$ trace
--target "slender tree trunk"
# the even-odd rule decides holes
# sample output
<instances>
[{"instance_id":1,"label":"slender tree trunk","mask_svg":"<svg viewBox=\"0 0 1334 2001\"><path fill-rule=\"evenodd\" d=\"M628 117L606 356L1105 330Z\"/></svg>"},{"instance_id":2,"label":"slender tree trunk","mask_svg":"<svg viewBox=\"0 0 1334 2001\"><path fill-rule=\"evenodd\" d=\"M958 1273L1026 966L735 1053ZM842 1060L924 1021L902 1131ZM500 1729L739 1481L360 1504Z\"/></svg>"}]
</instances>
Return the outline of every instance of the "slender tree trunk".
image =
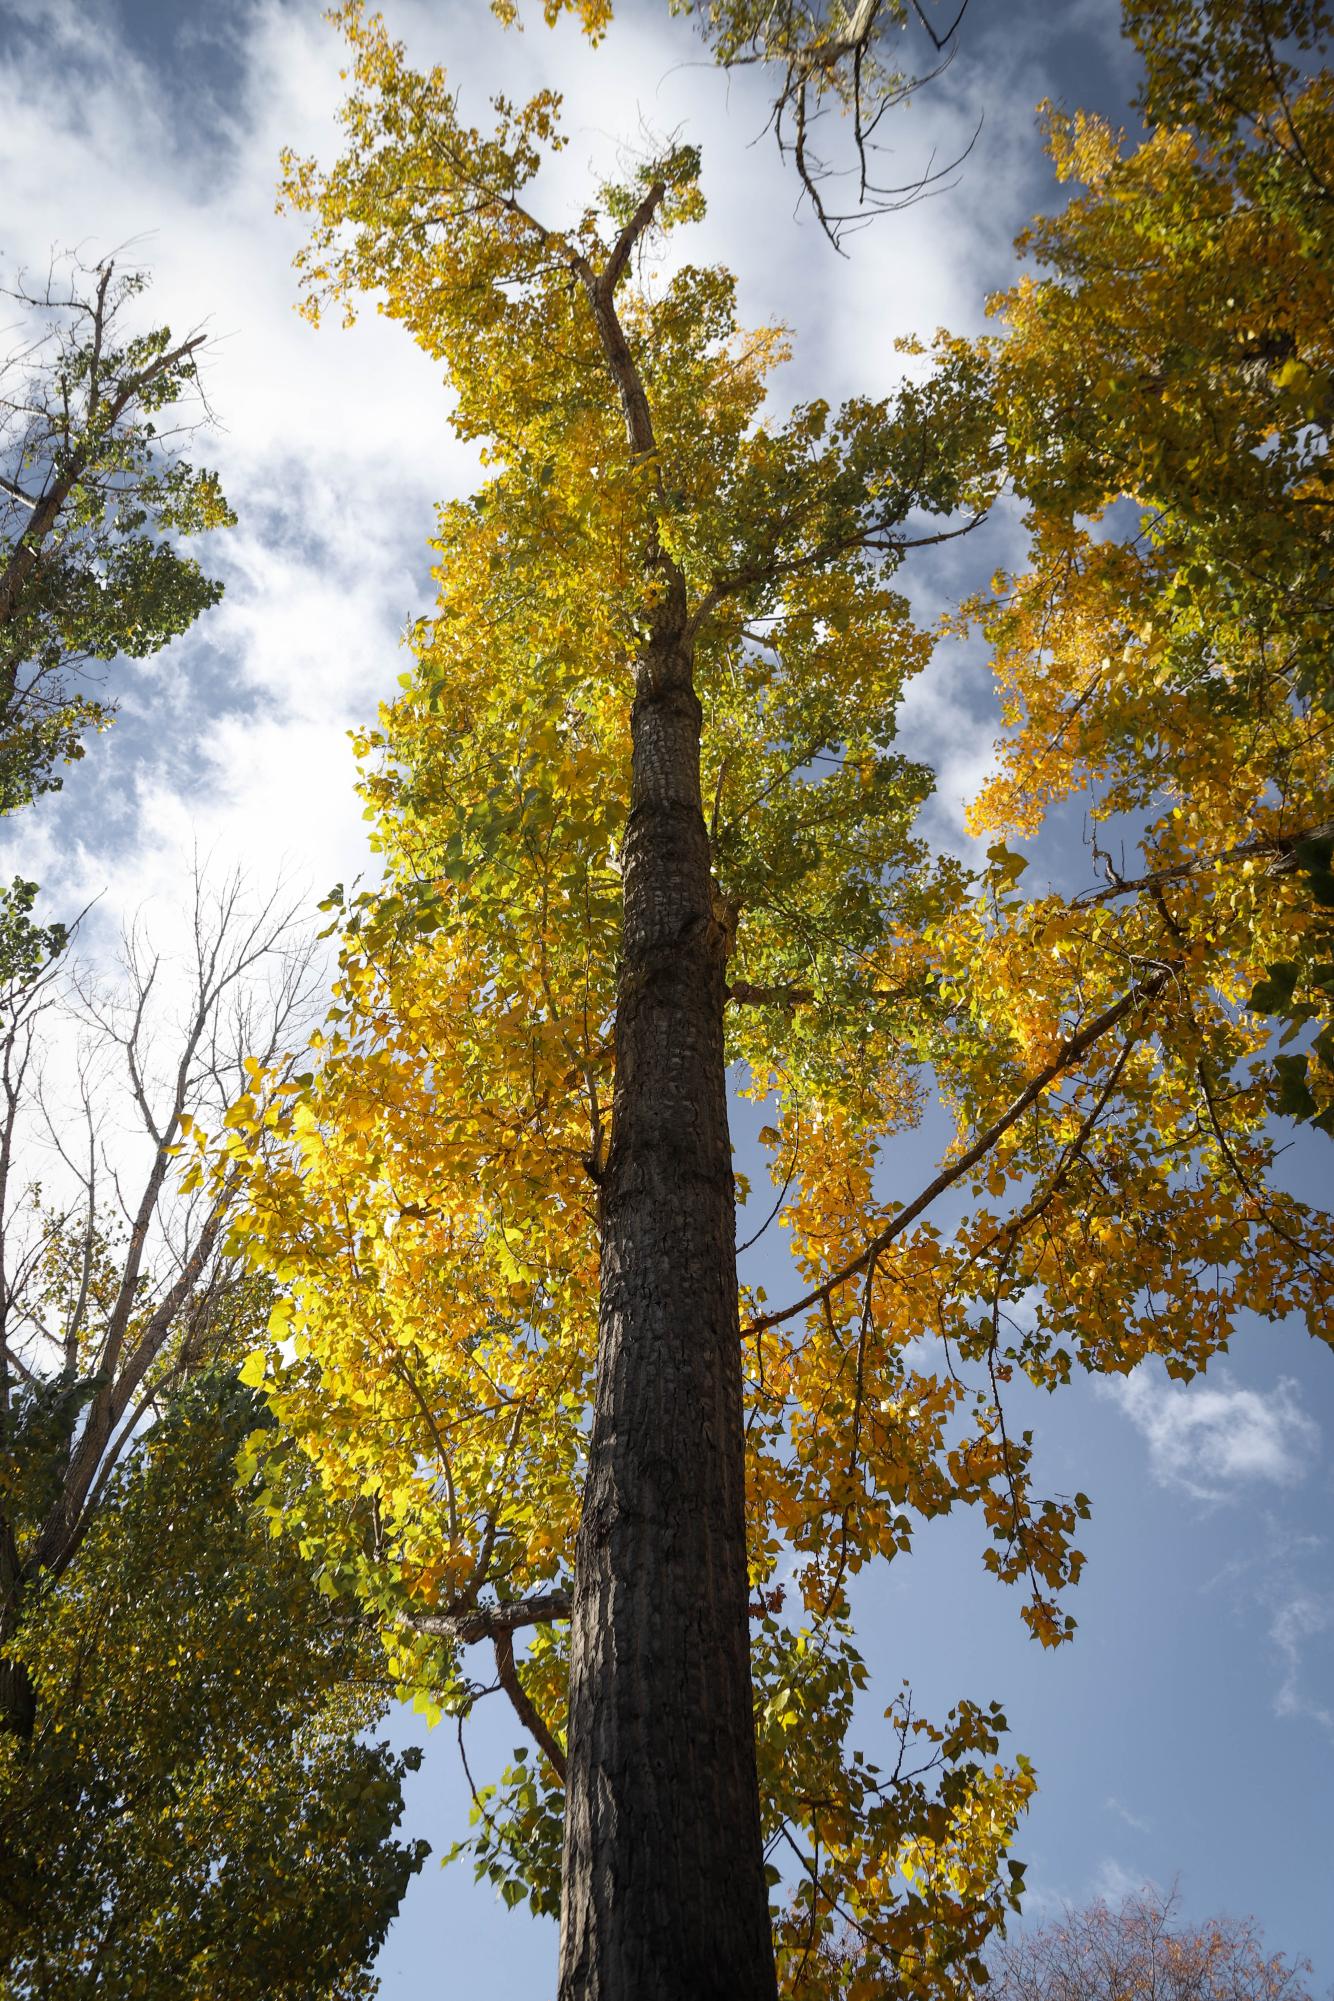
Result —
<instances>
[{"instance_id":1,"label":"slender tree trunk","mask_svg":"<svg viewBox=\"0 0 1334 2001\"><path fill-rule=\"evenodd\" d=\"M30 1675L23 1663L0 1658L0 1734L12 1735L26 1742L32 1738L36 1722L36 1695Z\"/></svg>"},{"instance_id":2,"label":"slender tree trunk","mask_svg":"<svg viewBox=\"0 0 1334 2001\"><path fill-rule=\"evenodd\" d=\"M630 809L623 858L624 910L611 1142L602 1182L600 1331L596 1397L574 1589L559 2001L772 2001L776 1991L759 1820L749 1656L741 1370L723 1027L728 930L716 911L700 785L700 707L693 688L683 582L671 564L659 561L666 592L637 665Z\"/></svg>"},{"instance_id":3,"label":"slender tree trunk","mask_svg":"<svg viewBox=\"0 0 1334 2001\"><path fill-rule=\"evenodd\" d=\"M23 1575L10 1521L0 1514L0 1732L30 1740L35 1726L36 1714L35 1690L27 1669L21 1662L5 1657L4 1648L18 1633Z\"/></svg>"}]
</instances>

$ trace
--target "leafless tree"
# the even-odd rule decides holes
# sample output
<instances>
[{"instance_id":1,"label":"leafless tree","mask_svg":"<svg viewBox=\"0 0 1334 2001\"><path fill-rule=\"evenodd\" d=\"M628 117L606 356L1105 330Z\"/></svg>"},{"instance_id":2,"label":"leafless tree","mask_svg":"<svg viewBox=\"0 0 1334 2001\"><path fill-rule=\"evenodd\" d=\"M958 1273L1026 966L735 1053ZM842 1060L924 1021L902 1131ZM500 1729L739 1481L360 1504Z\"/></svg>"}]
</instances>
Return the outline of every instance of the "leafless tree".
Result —
<instances>
[{"instance_id":1,"label":"leafless tree","mask_svg":"<svg viewBox=\"0 0 1334 2001\"><path fill-rule=\"evenodd\" d=\"M0 986L0 1470L0 1646L16 1632L26 1597L58 1578L76 1556L111 1474L162 1395L214 1353L227 1332L227 1302L242 1279L224 1244L237 1184L231 1176L191 1189L182 1144L192 1126L213 1132L261 1069L296 1039L317 987L310 942L281 892L255 902L238 875L211 890L196 866L188 946L174 959L155 949L142 922L125 932L115 976L95 977L73 966L64 940L29 931L28 949L11 952ZM31 1690L18 1663L0 1661L0 1726L22 1731L31 1724Z\"/></svg>"},{"instance_id":2,"label":"leafless tree","mask_svg":"<svg viewBox=\"0 0 1334 2001\"><path fill-rule=\"evenodd\" d=\"M1312 2001L1305 1979L1310 1965L1265 1953L1258 1927L1251 1918L1211 1918L1195 1924L1183 1920L1176 1886L1165 1892L1150 1884L1113 1907L1100 1899L1081 1909L1066 1909L1059 1918L1032 1929L1018 1930L995 1951L987 2001L1123 2001L1123 1997L1144 1996L1156 2001Z\"/></svg>"}]
</instances>

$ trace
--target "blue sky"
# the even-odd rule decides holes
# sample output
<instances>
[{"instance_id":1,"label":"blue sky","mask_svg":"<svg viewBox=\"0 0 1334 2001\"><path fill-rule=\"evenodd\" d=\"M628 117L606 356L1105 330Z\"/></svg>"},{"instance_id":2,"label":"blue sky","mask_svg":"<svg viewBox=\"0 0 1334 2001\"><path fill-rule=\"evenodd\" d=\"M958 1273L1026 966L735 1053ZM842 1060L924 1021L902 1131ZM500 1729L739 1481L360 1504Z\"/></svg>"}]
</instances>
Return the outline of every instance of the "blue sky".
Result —
<instances>
[{"instance_id":1,"label":"blue sky","mask_svg":"<svg viewBox=\"0 0 1334 2001\"><path fill-rule=\"evenodd\" d=\"M435 501L468 488L475 460L450 437L439 374L396 329L368 318L351 335L312 334L292 314L295 224L272 213L278 146L329 151L339 55L316 0L0 1L0 256L33 267L65 247L93 258L123 243L155 272L154 312L213 334L208 390L221 427L207 443L242 522L216 551L229 596L191 637L125 676L123 718L51 801L0 831L0 869L37 875L57 910L103 895L89 930L93 948L145 900L169 930L190 848L269 880L280 867L315 894L367 865L346 731L369 716L402 669L397 635L430 596L425 545ZM982 1573L980 1530L964 1517L931 1525L912 1556L862 1587L861 1637L882 1706L905 1675L929 1715L964 1695L1005 1703L1014 1745L1034 1758L1042 1792L1021 1838L1035 1910L1179 1874L1188 1911L1254 1911L1273 1948L1312 1956L1319 1992L1334 1979L1334 1582L1330 1545L1334 1362L1297 1327L1252 1324L1209 1381L1179 1390L1151 1365L1114 1388L1084 1382L1029 1409L1047 1487L1093 1496L1075 1645L1047 1656L1026 1640L1015 1601ZM647 127L702 139L711 214L691 252L733 264L748 318L787 321L797 338L785 394L876 392L894 380L896 334L979 326L985 295L1011 275L1013 233L1053 195L1031 107L1041 96L1117 111L1134 85L1115 0L975 0L959 62L893 126L895 178L983 130L953 189L860 235L842 262L800 213L766 138L760 83L713 74L683 24L655 5L632 5L596 55L569 32L501 36L482 0L386 0L387 17L420 60L446 60L479 114L491 92L558 83L574 138L550 198L557 203ZM483 1991L538 1997L553 1987L554 1934L504 1910L466 1871L427 1863L385 1948L380 1968L388 2001ZM940 773L930 826L939 841L966 846L960 807L986 768L996 718L982 662L960 648L939 657L908 698L904 743ZM449 1725L441 1726L411 1787L410 1828L444 1849L463 1829L467 1798ZM907 581L931 611L1016 551L1016 524L1006 517ZM1285 1156L1284 1170L1307 1194L1329 1189L1334 1151L1306 1136ZM518 1741L514 1724L488 1704L470 1728L475 1770ZM910 1194L934 1165L931 1122L886 1167ZM775 1296L784 1279L774 1231L758 1252Z\"/></svg>"}]
</instances>

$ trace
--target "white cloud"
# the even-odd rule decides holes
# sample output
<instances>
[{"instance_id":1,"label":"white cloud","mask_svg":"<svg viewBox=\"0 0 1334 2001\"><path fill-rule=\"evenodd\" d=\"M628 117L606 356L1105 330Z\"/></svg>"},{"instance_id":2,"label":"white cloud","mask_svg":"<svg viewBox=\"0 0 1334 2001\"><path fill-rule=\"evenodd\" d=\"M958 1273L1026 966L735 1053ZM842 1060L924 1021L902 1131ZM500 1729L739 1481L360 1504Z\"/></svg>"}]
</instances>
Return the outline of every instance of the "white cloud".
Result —
<instances>
[{"instance_id":1,"label":"white cloud","mask_svg":"<svg viewBox=\"0 0 1334 2001\"><path fill-rule=\"evenodd\" d=\"M403 667L396 636L431 591L424 547L436 499L471 483L476 454L451 439L439 370L393 327L371 313L350 335L316 334L296 317L290 258L302 226L273 214L279 144L328 147L339 90L337 45L315 6L239 5L225 12L214 37L240 72L235 100L193 126L219 48L197 50L199 94L174 90L121 39L115 14L50 0L27 0L0 84L0 176L6 188L5 262L42 270L53 248L75 243L86 260L130 240L129 259L150 265L155 283L142 311L180 327L208 323L207 389L222 429L195 442L195 456L218 465L241 525L213 541L206 558L227 583L225 603L156 660L113 670L124 713L111 738L93 743L62 794L5 826L0 866L37 875L60 910L107 890L90 932L104 949L135 903L180 878L181 859L196 843L223 869L240 863L262 882L284 866L317 889L367 864L347 730L372 716Z\"/></svg>"},{"instance_id":2,"label":"white cloud","mask_svg":"<svg viewBox=\"0 0 1334 2001\"><path fill-rule=\"evenodd\" d=\"M1320 1440L1319 1427L1299 1405L1297 1385L1284 1377L1268 1393L1243 1387L1224 1376L1212 1383L1173 1384L1144 1365L1125 1379L1098 1383L1098 1392L1115 1401L1146 1441L1152 1475L1164 1485L1177 1486L1203 1501L1228 1499L1237 1487L1253 1481L1291 1487L1303 1478Z\"/></svg>"},{"instance_id":3,"label":"white cloud","mask_svg":"<svg viewBox=\"0 0 1334 2001\"><path fill-rule=\"evenodd\" d=\"M1275 1713L1281 1717L1312 1720L1334 1737L1334 1708L1331 1704L1334 1676L1334 1594L1297 1589L1283 1590L1274 1606L1269 1633L1280 1663L1280 1676L1274 1699ZM1322 1671L1319 1682L1324 1695L1311 1694L1310 1654L1313 1648L1319 1653Z\"/></svg>"},{"instance_id":4,"label":"white cloud","mask_svg":"<svg viewBox=\"0 0 1334 2001\"><path fill-rule=\"evenodd\" d=\"M197 20L189 8L135 40L120 9L91 9L72 0L11 0L8 57L0 76L0 179L6 188L4 258L42 269L53 248L74 244L89 258L125 242L155 275L146 310L180 328L206 322L214 338L206 379L222 430L199 441L198 456L217 463L242 523L212 554L229 587L226 603L156 661L116 669L125 719L70 777L65 794L5 827L0 866L40 875L56 905L105 886L104 922L130 910L143 887L177 866L183 828L195 827L202 846L258 871L283 856L318 888L366 860L344 732L371 716L403 667L396 634L427 597L432 503L472 484L476 456L450 436L441 371L398 328L370 312L351 333L313 332L295 316L291 259L304 225L273 212L280 146L329 156L336 142L340 47L316 0L242 0ZM1044 88L1045 43L1036 22L1012 24L895 118L891 178L960 149L986 100L988 117L957 191L883 221L841 261L795 206L795 184L766 134L766 78L751 70L727 79L705 62L690 25L659 6L622 8L604 48L591 50L573 24L506 36L481 0L397 0L389 19L417 62L447 61L468 109L480 118L499 78L514 97L544 83L564 92L571 145L542 177L542 198L558 214L580 207L591 175L614 171L626 142L679 130L703 137L711 213L680 254L725 260L737 270L746 319L791 324L798 346L781 395L883 393L899 375L896 334L980 325L983 291L1007 276L1010 236L1041 198L1043 171L1028 108ZM911 697L905 746L943 764L936 831L958 845L961 801L986 765L992 731L976 670L942 663ZM913 586L928 613L954 592L954 570L918 563Z\"/></svg>"},{"instance_id":5,"label":"white cloud","mask_svg":"<svg viewBox=\"0 0 1334 2001\"><path fill-rule=\"evenodd\" d=\"M1322 1731L1334 1738L1334 1603L1326 1538L1292 1522L1266 1513L1260 1541L1233 1558L1201 1588L1210 1591L1221 1589L1231 1598L1234 1615L1251 1631L1260 1612L1276 1675L1272 1696L1273 1714L1285 1720L1314 1722Z\"/></svg>"},{"instance_id":6,"label":"white cloud","mask_svg":"<svg viewBox=\"0 0 1334 2001\"><path fill-rule=\"evenodd\" d=\"M1042 1925L1068 1918L1072 1912L1084 1909L1094 1900L1101 1900L1114 1908L1128 1898L1155 1888L1150 1872L1126 1865L1117 1857L1104 1855L1084 1879L1075 1886L1039 1877L1024 1884L1024 1917L1027 1924Z\"/></svg>"},{"instance_id":7,"label":"white cloud","mask_svg":"<svg viewBox=\"0 0 1334 2001\"><path fill-rule=\"evenodd\" d=\"M1147 1872L1126 1866L1116 1857L1104 1857L1099 1863L1090 1885L1091 1895L1115 1907L1130 1897L1155 1887Z\"/></svg>"}]
</instances>

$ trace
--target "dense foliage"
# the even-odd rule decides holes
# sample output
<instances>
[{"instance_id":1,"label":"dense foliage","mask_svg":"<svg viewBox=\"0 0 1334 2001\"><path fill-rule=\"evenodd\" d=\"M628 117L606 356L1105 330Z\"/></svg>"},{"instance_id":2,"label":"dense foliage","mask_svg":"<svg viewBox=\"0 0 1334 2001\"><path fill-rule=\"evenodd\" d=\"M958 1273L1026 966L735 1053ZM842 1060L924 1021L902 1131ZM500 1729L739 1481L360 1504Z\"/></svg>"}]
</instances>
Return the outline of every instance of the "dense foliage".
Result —
<instances>
[{"instance_id":1,"label":"dense foliage","mask_svg":"<svg viewBox=\"0 0 1334 2001\"><path fill-rule=\"evenodd\" d=\"M1030 236L1043 271L1002 303L1003 339L940 342L895 398L764 418L765 379L782 339L740 327L729 275L685 262L673 234L702 211L698 156L676 147L566 221L537 215L539 167L562 142L555 99L499 105L493 133L466 128L442 72L416 72L377 21L344 7L352 76L339 161L287 163L286 196L315 222L304 264L313 307L371 292L449 372L459 432L484 444L486 483L439 514L436 611L417 626L403 691L363 742L385 887L335 906L343 944L337 1000L303 1077L257 1083L199 1176L248 1178L245 1246L284 1290L246 1378L265 1387L283 1440L266 1458L271 1503L380 1618L392 1669L426 1706L465 1712L478 1695L466 1647L488 1637L544 1756L519 1758L479 1800L474 1855L510 1900L555 1906L569 1594L587 1440L614 1061L635 664L668 620L692 646L715 905L729 951L728 1057L769 1116L762 1136L803 1296L785 1305L743 1298L756 1724L781 1978L794 1995L952 1992L1015 1896L1004 1856L1033 1779L997 1761L1002 1715L967 1701L940 1727L895 1706L878 1752L854 1748L853 1577L912 1548L921 1524L962 1504L980 1509L989 1571L1026 1587L1025 1620L1044 1645L1067 1639L1086 1496L1043 1496L1005 1394L1016 1375L1054 1391L1078 1368L1122 1374L1154 1354L1179 1378L1205 1368L1251 1311L1332 1334L1328 1219L1274 1175L1274 1116L1326 1116L1329 1040L1272 1051L1273 1014L1307 1039L1329 989L1328 502L1330 79L1274 52L1257 62L1233 7L1181 11L1179 61L1154 10L1130 11L1149 55L1150 136L1133 148L1091 119L1050 121L1057 169L1084 191ZM974 814L997 838L979 875L926 855L912 824L930 778L893 751L895 702L929 653L891 579L911 543L967 529L1008 475L1031 511L1031 563L977 602L1012 725ZM938 1174L912 1203L884 1199L882 1164L934 1084L957 1125ZM1042 888L1010 845L1057 825L1074 797L1088 810L1090 858ZM949 1187L971 1197L955 1228L930 1213ZM1275 16L1311 47L1318 9ZM535 1630L519 1672L501 1653L521 1625ZM846 1963L823 1949L847 1922L861 1943Z\"/></svg>"},{"instance_id":2,"label":"dense foliage","mask_svg":"<svg viewBox=\"0 0 1334 2001\"><path fill-rule=\"evenodd\" d=\"M1204 1119L1224 1153L1219 1192L1261 1175L1246 1139L1272 1110L1332 1128L1334 1089L1334 896L1330 742L1334 708L1328 632L1334 595L1334 497L1329 458L1334 311L1334 77L1310 64L1331 19L1322 6L1130 9L1148 64L1146 105L1162 122L1133 150L1100 120L1050 115L1049 140L1058 175L1083 190L1024 239L1045 270L1000 303L1010 334L998 350L999 386L1015 486L1031 507L1032 569L1002 580L985 621L1013 734L975 811L979 827L1033 834L1056 803L1087 793L1107 888L1085 906L1133 908L1158 959L1203 965L1227 1006L1285 1018L1288 1044L1311 1021L1323 1027L1238 1092L1231 1082L1265 1022L1241 1014L1211 1051L1202 1043Z\"/></svg>"},{"instance_id":3,"label":"dense foliage","mask_svg":"<svg viewBox=\"0 0 1334 2001\"><path fill-rule=\"evenodd\" d=\"M383 1715L383 1698L367 1664L356 1624L336 1615L291 1543L271 1537L234 1474L238 1446L261 1414L226 1370L205 1373L174 1394L164 1415L113 1479L74 1567L31 1604L17 1643L36 1688L38 1721L31 1741L0 1735L0 1994L10 1997L185 1995L219 2001L353 2001L376 1990L366 1970L425 1847L394 1841L405 1761L359 1735ZM11 1505L40 1483L61 1430L58 1384L19 1395L3 1475Z\"/></svg>"}]
</instances>

